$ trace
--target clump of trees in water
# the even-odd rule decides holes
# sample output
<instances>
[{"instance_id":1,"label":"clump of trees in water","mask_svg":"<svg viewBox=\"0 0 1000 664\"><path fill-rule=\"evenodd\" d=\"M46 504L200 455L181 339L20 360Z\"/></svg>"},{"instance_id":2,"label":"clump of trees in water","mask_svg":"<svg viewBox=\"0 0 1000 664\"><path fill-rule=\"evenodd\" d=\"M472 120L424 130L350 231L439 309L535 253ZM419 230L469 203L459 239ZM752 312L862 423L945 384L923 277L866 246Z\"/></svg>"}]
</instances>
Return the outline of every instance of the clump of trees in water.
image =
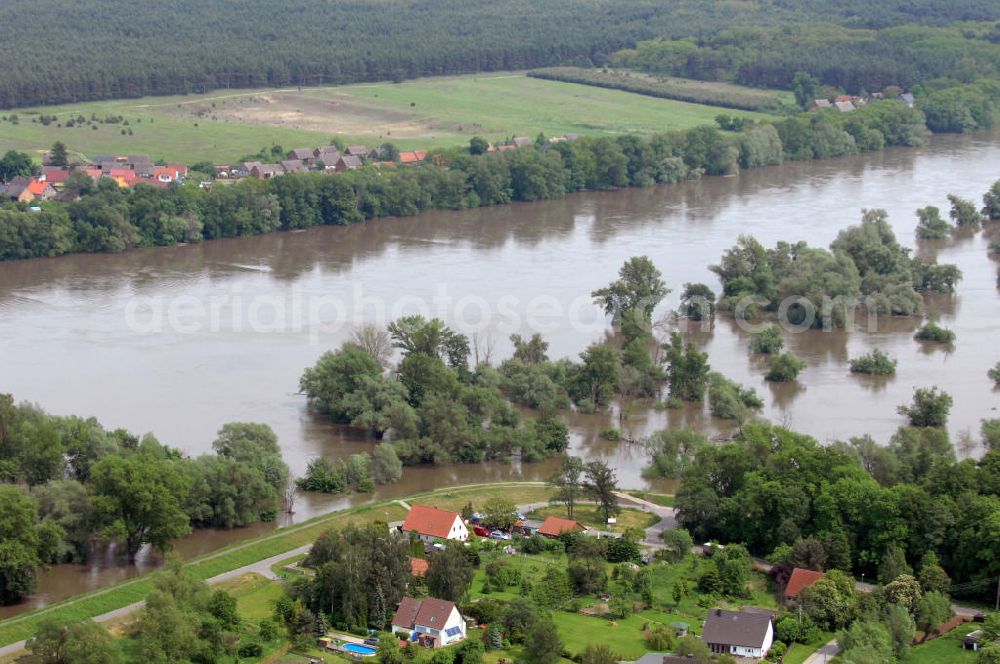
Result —
<instances>
[{"instance_id":1,"label":"clump of trees in water","mask_svg":"<svg viewBox=\"0 0 1000 664\"><path fill-rule=\"evenodd\" d=\"M856 306L864 305L871 314L913 315L922 311L922 292L952 292L962 275L957 267L910 256L910 250L899 244L883 210L865 210L860 224L841 231L828 250L808 246L804 241L793 244L779 241L773 249L766 249L752 236L741 236L735 246L724 253L720 262L710 268L722 280L723 290L718 308L732 312L739 318L754 318L765 312L777 311L783 301L794 302L788 309L788 322L794 325L829 328L844 326Z\"/></svg>"},{"instance_id":2,"label":"clump of trees in water","mask_svg":"<svg viewBox=\"0 0 1000 664\"><path fill-rule=\"evenodd\" d=\"M0 474L5 484L0 484L0 511L6 518L0 521L0 547L5 551L0 569L0 603L13 603L34 590L38 566L68 562L85 563L95 544L104 541L119 542L131 562L146 544L163 551L169 549L172 541L199 527L237 527L272 518L284 506L290 473L282 460L277 438L268 425L236 422L222 426L213 445L213 453L191 458L147 435L140 438L123 430L105 431L95 419L51 416L32 404L16 404L11 395L0 395Z\"/></svg>"},{"instance_id":3,"label":"clump of trees in water","mask_svg":"<svg viewBox=\"0 0 1000 664\"><path fill-rule=\"evenodd\" d=\"M889 356L879 349L874 349L872 352L850 359L850 369L852 373L886 376L894 375L896 371L897 361Z\"/></svg>"},{"instance_id":4,"label":"clump of trees in water","mask_svg":"<svg viewBox=\"0 0 1000 664\"><path fill-rule=\"evenodd\" d=\"M914 338L919 341L925 341L943 344L953 344L957 337L953 330L939 326L936 322L932 320L925 324L915 333Z\"/></svg>"}]
</instances>

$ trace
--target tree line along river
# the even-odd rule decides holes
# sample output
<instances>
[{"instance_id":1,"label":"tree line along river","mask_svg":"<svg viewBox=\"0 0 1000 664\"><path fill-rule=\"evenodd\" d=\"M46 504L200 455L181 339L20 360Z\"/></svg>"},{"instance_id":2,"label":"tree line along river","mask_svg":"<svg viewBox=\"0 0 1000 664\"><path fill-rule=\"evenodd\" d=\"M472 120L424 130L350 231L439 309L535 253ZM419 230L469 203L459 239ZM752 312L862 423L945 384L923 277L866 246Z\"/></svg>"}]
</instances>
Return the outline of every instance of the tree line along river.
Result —
<instances>
[{"instance_id":1,"label":"tree line along river","mask_svg":"<svg viewBox=\"0 0 1000 664\"><path fill-rule=\"evenodd\" d=\"M544 333L552 358L574 355L612 332L606 318L590 301L589 292L610 282L623 262L633 255L650 255L673 291L656 313L675 307L683 282L718 283L708 268L743 232L755 235L766 247L782 239L826 247L843 227L860 222L861 208L886 208L899 240L919 253L957 264L965 275L954 296L928 298L927 311L958 334L953 350L931 349L911 339L920 318L880 318L872 331L861 316L853 329L786 334L786 348L809 364L795 383L769 384L762 379L766 369L747 352L747 333L726 315L692 334L716 369L737 382L755 387L766 403L761 415L827 442L867 433L884 443L903 421L895 407L910 400L914 387L937 385L955 397L948 430L955 442L967 431L977 440L980 419L997 416L1000 397L985 371L1000 359L1000 299L997 270L982 233L915 244L915 210L928 204L946 208L949 192L977 201L1000 174L1000 133L934 137L927 147L886 151L836 160L787 163L730 177L459 212L432 211L419 216L110 255L84 255L0 264L0 389L58 414L94 415L107 427L154 433L163 442L193 455L209 450L216 431L226 421L261 421L279 434L286 462L299 474L317 454L333 458L371 447L359 431L332 425L308 412L297 390L301 370L348 338L353 322L381 323L409 312L441 317L450 325L476 335L480 350L496 363L511 354L510 331ZM602 440L600 430L619 423L625 436L639 438L662 427L688 425L716 434L727 429L700 409L666 410L635 406L621 423L616 410L592 415L570 414L572 453L611 462L623 486L663 488L640 477L646 458L639 446ZM39 594L19 606L0 609L0 618L145 571L159 562L150 554L130 569L108 551L85 566L58 566L41 576ZM401 496L441 486L499 479L545 479L552 463L407 467L400 483L377 488L375 497ZM233 531L197 531L178 544L183 555L195 555L276 527L274 523ZM848 359L877 347L899 360L897 375L887 380L849 374ZM374 498L368 495L306 496L297 502L296 520ZM958 448L959 455L978 455L978 448Z\"/></svg>"}]
</instances>

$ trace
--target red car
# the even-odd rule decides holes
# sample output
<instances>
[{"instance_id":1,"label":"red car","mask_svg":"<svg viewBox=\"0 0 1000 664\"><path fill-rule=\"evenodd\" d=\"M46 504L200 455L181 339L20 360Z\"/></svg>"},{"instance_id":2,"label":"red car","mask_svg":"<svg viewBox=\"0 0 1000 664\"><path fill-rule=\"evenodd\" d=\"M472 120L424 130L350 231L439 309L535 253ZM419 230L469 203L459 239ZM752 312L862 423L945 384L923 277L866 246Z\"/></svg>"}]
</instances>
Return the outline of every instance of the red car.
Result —
<instances>
[{"instance_id":1,"label":"red car","mask_svg":"<svg viewBox=\"0 0 1000 664\"><path fill-rule=\"evenodd\" d=\"M478 536L483 537L488 537L490 533L488 529L478 525L473 525L472 528L473 532Z\"/></svg>"}]
</instances>

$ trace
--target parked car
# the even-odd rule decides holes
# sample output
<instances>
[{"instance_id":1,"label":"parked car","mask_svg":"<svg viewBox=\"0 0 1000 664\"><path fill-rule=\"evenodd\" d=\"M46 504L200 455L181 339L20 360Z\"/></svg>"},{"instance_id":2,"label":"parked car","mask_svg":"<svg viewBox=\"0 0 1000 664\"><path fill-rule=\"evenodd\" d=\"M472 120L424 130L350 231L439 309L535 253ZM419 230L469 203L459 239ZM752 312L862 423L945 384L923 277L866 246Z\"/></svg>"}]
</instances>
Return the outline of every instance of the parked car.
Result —
<instances>
[{"instance_id":1,"label":"parked car","mask_svg":"<svg viewBox=\"0 0 1000 664\"><path fill-rule=\"evenodd\" d=\"M495 530L489 534L489 538L496 540L509 540L512 538L509 534L499 530Z\"/></svg>"},{"instance_id":2,"label":"parked car","mask_svg":"<svg viewBox=\"0 0 1000 664\"><path fill-rule=\"evenodd\" d=\"M473 525L472 529L475 534L480 537L490 537L490 532L487 528L477 525Z\"/></svg>"}]
</instances>

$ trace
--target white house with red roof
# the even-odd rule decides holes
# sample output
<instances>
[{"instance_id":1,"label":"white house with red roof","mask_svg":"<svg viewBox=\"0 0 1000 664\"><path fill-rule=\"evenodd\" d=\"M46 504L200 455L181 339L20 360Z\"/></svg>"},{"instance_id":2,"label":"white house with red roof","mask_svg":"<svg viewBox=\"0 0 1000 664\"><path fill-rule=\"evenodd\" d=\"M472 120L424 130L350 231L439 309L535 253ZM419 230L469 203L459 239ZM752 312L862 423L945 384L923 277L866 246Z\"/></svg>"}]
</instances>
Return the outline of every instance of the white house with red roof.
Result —
<instances>
[{"instance_id":1,"label":"white house with red roof","mask_svg":"<svg viewBox=\"0 0 1000 664\"><path fill-rule=\"evenodd\" d=\"M401 528L403 533L416 533L422 541L428 542L439 539L447 540L466 541L469 536L468 530L459 513L434 507L413 505Z\"/></svg>"},{"instance_id":2,"label":"white house with red roof","mask_svg":"<svg viewBox=\"0 0 1000 664\"><path fill-rule=\"evenodd\" d=\"M403 597L393 618L391 630L393 634L403 631L409 632L412 639L422 646L430 648L440 648L464 640L466 636L466 623L454 602L433 598L429 598L421 600L410 597Z\"/></svg>"}]
</instances>

